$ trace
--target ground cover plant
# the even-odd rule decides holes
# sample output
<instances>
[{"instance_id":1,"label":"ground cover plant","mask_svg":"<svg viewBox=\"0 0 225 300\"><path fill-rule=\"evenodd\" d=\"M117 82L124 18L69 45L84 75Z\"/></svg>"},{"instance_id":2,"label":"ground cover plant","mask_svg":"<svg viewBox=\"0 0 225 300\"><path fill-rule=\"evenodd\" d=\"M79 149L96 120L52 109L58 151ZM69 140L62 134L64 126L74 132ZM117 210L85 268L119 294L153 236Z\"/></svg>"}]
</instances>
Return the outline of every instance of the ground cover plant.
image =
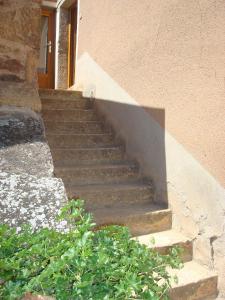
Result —
<instances>
[{"instance_id":1,"label":"ground cover plant","mask_svg":"<svg viewBox=\"0 0 225 300\"><path fill-rule=\"evenodd\" d=\"M61 232L46 228L33 232L28 226L24 226L21 232L17 234L16 230L4 225L0 225L0 299L5 300L21 299L26 292L37 294L53 296L58 300L82 299L86 300L141 299L168 299L168 290L173 279L169 275L166 270L167 267L177 268L180 266L179 249L173 248L169 255L161 255L132 239L127 228L118 226L110 226L97 230L93 230L93 223L91 215L84 212L82 200L73 200L62 209L59 219L67 223L70 229L66 232Z\"/></svg>"}]
</instances>

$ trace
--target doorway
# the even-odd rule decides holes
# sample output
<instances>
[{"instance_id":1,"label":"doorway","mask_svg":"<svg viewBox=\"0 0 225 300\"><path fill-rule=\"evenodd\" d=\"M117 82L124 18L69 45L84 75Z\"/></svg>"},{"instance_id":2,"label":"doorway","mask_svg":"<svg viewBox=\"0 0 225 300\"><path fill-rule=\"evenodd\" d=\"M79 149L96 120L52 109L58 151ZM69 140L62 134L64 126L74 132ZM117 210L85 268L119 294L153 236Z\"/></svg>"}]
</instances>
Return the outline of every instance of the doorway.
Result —
<instances>
[{"instance_id":1,"label":"doorway","mask_svg":"<svg viewBox=\"0 0 225 300\"><path fill-rule=\"evenodd\" d=\"M38 67L38 78L39 88L44 88L53 89L54 87L54 62L55 34L55 12L52 10L48 10L44 9L46 10L42 10L41 21L41 36L40 53Z\"/></svg>"},{"instance_id":2,"label":"doorway","mask_svg":"<svg viewBox=\"0 0 225 300\"><path fill-rule=\"evenodd\" d=\"M70 87L74 85L75 83L75 79L76 55L76 51L77 31L77 1L75 1L75 2L69 9L69 25L68 44L68 87Z\"/></svg>"}]
</instances>

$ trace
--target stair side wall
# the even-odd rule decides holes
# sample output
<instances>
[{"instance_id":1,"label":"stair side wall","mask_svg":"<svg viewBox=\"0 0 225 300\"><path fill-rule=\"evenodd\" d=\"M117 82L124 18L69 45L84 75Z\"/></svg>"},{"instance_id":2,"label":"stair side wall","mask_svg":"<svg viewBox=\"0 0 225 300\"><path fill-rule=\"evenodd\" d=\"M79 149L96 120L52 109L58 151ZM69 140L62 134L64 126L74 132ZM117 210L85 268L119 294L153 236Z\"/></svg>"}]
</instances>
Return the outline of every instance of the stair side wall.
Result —
<instances>
[{"instance_id":1,"label":"stair side wall","mask_svg":"<svg viewBox=\"0 0 225 300\"><path fill-rule=\"evenodd\" d=\"M132 1L124 0L119 2L98 0L94 1L83 0L80 4L78 43L77 81L76 88L84 89L85 95L94 95L98 106L126 141L127 151L138 160L144 173L153 178L157 193L157 201L168 201L173 211L173 219L174 227L183 231L194 240L194 258L219 271L219 285L221 293L225 297L224 248L225 237L224 226L225 192L224 187L224 143L225 139L224 106L224 69L223 65L225 44L224 33L224 1L150 1Z\"/></svg>"}]
</instances>

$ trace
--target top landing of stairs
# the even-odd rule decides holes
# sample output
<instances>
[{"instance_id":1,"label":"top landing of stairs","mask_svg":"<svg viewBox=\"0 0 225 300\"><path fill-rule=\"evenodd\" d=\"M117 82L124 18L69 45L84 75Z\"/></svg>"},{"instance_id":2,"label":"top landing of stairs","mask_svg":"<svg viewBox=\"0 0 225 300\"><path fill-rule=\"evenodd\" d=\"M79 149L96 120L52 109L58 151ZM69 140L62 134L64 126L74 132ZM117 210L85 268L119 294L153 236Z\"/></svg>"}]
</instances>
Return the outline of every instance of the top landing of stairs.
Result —
<instances>
[{"instance_id":1,"label":"top landing of stairs","mask_svg":"<svg viewBox=\"0 0 225 300\"><path fill-rule=\"evenodd\" d=\"M71 100L75 98L82 98L82 91L71 90L61 89L39 89L39 94L42 99L46 98L49 99L71 99Z\"/></svg>"}]
</instances>

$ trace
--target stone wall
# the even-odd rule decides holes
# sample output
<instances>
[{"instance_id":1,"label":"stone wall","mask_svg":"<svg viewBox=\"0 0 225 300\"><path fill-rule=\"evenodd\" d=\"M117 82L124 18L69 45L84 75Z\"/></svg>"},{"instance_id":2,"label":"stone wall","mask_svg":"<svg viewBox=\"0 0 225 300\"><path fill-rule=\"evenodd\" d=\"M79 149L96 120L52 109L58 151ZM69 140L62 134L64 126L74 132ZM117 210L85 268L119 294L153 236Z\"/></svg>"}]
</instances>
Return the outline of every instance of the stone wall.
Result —
<instances>
[{"instance_id":1,"label":"stone wall","mask_svg":"<svg viewBox=\"0 0 225 300\"><path fill-rule=\"evenodd\" d=\"M41 14L40 10L41 0L0 0L0 104L4 104L29 107L37 111L41 110L41 105L37 88L37 78L36 71L39 54L40 34L40 18Z\"/></svg>"}]
</instances>

